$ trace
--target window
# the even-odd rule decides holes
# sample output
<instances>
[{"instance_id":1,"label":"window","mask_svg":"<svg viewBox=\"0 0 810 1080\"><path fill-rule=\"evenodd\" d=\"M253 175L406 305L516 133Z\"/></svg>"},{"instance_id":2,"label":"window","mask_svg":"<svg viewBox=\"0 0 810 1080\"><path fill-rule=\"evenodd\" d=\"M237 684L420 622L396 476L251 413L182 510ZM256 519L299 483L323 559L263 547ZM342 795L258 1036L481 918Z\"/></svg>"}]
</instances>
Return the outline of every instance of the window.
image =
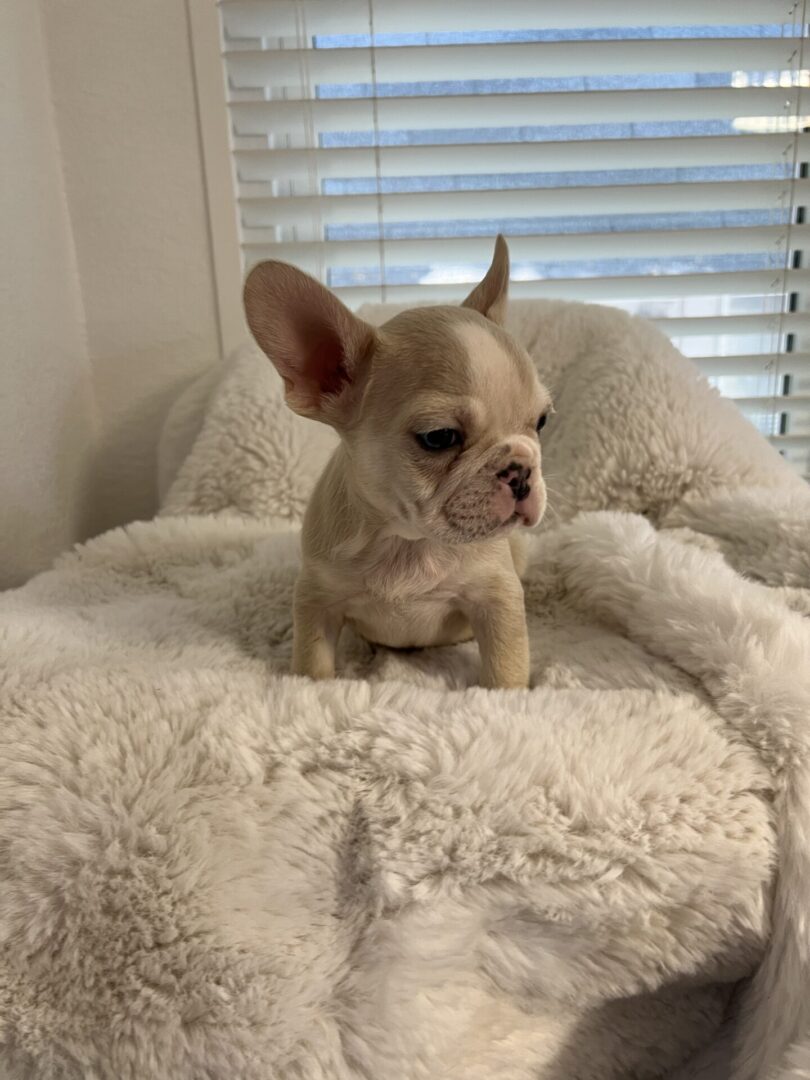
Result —
<instances>
[{"instance_id":1,"label":"window","mask_svg":"<svg viewBox=\"0 0 810 1080\"><path fill-rule=\"evenodd\" d=\"M777 0L683 0L676 4L580 0L576 3L466 0L220 0L220 14L243 269L268 256L294 262L334 288L351 307L370 300L412 303L459 299L487 267L494 233L503 231L511 243L514 297L561 297L613 304L654 319L800 470L810 474L810 269L804 269L810 227L804 220L810 199L810 117L804 4Z\"/></svg>"}]
</instances>

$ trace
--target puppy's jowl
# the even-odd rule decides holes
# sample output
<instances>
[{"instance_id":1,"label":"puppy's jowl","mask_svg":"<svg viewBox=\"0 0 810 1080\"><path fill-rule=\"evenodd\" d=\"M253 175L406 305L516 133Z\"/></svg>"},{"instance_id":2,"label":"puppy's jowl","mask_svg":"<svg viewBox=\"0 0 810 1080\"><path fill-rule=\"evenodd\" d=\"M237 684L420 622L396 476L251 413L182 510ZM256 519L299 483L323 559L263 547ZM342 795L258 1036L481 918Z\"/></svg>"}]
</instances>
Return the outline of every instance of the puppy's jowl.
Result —
<instances>
[{"instance_id":1,"label":"puppy's jowl","mask_svg":"<svg viewBox=\"0 0 810 1080\"><path fill-rule=\"evenodd\" d=\"M509 274L508 246L499 236L490 270L460 307L440 306L403 311L377 330L356 317L326 288L292 266L270 261L254 267L245 285L245 306L251 331L284 380L288 405L297 413L333 426L342 439L317 485L303 522L303 563L295 591L293 671L319 679L334 676L336 646L342 626L347 622L369 641L396 648L449 644L475 637L480 645L483 684L492 687L524 687L529 681L529 654L520 572L524 559L517 527L536 525L546 508L537 434L551 403L526 352L502 329Z\"/></svg>"}]
</instances>

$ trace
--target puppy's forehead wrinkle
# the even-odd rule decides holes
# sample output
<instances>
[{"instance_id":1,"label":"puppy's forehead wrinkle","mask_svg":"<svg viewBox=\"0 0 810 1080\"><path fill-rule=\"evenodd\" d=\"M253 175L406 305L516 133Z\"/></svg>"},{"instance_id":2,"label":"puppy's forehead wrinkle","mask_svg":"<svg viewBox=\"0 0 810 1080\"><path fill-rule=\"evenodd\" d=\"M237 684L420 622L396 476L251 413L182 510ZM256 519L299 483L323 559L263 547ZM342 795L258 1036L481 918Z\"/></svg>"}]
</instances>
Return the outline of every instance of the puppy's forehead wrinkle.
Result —
<instances>
[{"instance_id":1,"label":"puppy's forehead wrinkle","mask_svg":"<svg viewBox=\"0 0 810 1080\"><path fill-rule=\"evenodd\" d=\"M518 430L525 426L534 410L542 411L547 407L548 399L529 356L509 334L476 311L460 307L434 306L407 310L394 317L377 330L376 347L363 411L381 431L401 422L415 401L435 395L437 403L455 399L459 402L473 403L473 411L477 416L482 408L489 417L491 427Z\"/></svg>"},{"instance_id":2,"label":"puppy's forehead wrinkle","mask_svg":"<svg viewBox=\"0 0 810 1080\"><path fill-rule=\"evenodd\" d=\"M493 324L485 322L485 324L464 324L456 327L455 331L467 354L467 360L471 376L471 391L485 401L509 410L529 410L539 403L540 384L531 361L508 335Z\"/></svg>"},{"instance_id":3,"label":"puppy's forehead wrinkle","mask_svg":"<svg viewBox=\"0 0 810 1080\"><path fill-rule=\"evenodd\" d=\"M457 322L452 313L459 309L447 307L409 309L396 316L381 328L375 362L378 375L395 377L403 392L416 387L441 388L452 394L460 395L469 393L471 383L464 346L453 331Z\"/></svg>"},{"instance_id":4,"label":"puppy's forehead wrinkle","mask_svg":"<svg viewBox=\"0 0 810 1080\"><path fill-rule=\"evenodd\" d=\"M403 333L409 335L422 330L432 333L450 333L455 326L472 323L485 325L490 321L474 310L452 305L431 305L426 307L411 308L403 311L394 316L379 329L385 332Z\"/></svg>"}]
</instances>

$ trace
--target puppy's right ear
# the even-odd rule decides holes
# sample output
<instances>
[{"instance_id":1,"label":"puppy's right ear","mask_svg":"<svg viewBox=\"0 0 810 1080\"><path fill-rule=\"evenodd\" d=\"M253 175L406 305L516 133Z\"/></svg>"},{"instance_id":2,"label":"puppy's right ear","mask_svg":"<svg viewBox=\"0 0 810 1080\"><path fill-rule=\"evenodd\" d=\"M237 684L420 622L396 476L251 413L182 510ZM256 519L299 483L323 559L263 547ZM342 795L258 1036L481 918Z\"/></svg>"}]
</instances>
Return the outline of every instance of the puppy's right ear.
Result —
<instances>
[{"instance_id":1,"label":"puppy's right ear","mask_svg":"<svg viewBox=\"0 0 810 1080\"><path fill-rule=\"evenodd\" d=\"M251 269L244 287L244 303L248 324L256 341L278 370L284 382L286 402L296 413L339 427L347 422L360 398L376 339L374 328L358 318L331 292L313 278L292 266L278 261L265 261Z\"/></svg>"}]
</instances>

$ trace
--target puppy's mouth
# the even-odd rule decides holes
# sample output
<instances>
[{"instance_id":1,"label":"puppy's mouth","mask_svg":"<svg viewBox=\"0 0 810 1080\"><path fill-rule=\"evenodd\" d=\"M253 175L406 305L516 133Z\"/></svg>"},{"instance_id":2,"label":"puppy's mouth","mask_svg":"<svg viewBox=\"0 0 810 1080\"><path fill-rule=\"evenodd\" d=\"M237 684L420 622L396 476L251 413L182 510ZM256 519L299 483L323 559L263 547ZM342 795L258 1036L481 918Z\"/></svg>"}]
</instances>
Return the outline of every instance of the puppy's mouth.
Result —
<instances>
[{"instance_id":1,"label":"puppy's mouth","mask_svg":"<svg viewBox=\"0 0 810 1080\"><path fill-rule=\"evenodd\" d=\"M462 543L489 538L506 533L519 526L534 527L541 520L545 507L545 489L542 480L537 476L534 485L509 483L509 478L498 478L495 482L495 487L485 491L472 487L466 491L456 493L444 505L442 511L442 530L447 529L453 542Z\"/></svg>"},{"instance_id":2,"label":"puppy's mouth","mask_svg":"<svg viewBox=\"0 0 810 1080\"><path fill-rule=\"evenodd\" d=\"M536 525L540 520L544 508L543 485L536 482L531 487L527 484L515 494L514 481L511 485L502 479L494 496L492 506L495 516L506 522L521 523L529 527Z\"/></svg>"},{"instance_id":3,"label":"puppy's mouth","mask_svg":"<svg viewBox=\"0 0 810 1080\"><path fill-rule=\"evenodd\" d=\"M496 517L479 517L460 520L446 514L442 514L445 538L452 543L463 544L490 539L507 534L524 522L523 518L516 510L507 520L500 520Z\"/></svg>"},{"instance_id":4,"label":"puppy's mouth","mask_svg":"<svg viewBox=\"0 0 810 1080\"><path fill-rule=\"evenodd\" d=\"M498 535L510 532L519 527L531 527L535 524L537 524L537 520L532 521L526 517L526 515L516 510L508 519L495 529L491 535Z\"/></svg>"}]
</instances>

